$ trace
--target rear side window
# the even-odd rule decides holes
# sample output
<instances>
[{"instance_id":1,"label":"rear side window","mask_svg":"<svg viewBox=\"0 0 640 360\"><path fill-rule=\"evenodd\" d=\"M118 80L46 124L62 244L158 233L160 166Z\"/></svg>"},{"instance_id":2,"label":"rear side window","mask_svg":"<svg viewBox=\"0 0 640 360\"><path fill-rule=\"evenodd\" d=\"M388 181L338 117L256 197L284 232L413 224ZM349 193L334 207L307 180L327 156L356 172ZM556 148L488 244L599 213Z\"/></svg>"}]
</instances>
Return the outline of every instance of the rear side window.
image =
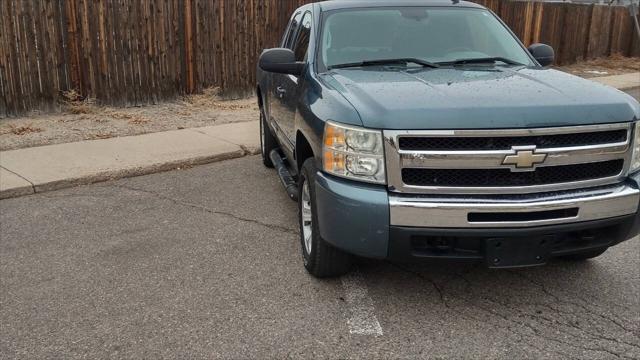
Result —
<instances>
[{"instance_id":1,"label":"rear side window","mask_svg":"<svg viewBox=\"0 0 640 360\"><path fill-rule=\"evenodd\" d=\"M306 12L301 22L300 30L296 39L294 47L292 49L296 56L296 61L305 61L309 45L310 37L312 22L312 16L310 12Z\"/></svg>"},{"instance_id":2,"label":"rear side window","mask_svg":"<svg viewBox=\"0 0 640 360\"><path fill-rule=\"evenodd\" d=\"M295 36L296 32L299 27L300 22L302 15L302 13L296 13L290 22L289 26L282 43L282 46L287 48L291 48L291 43L292 43Z\"/></svg>"}]
</instances>

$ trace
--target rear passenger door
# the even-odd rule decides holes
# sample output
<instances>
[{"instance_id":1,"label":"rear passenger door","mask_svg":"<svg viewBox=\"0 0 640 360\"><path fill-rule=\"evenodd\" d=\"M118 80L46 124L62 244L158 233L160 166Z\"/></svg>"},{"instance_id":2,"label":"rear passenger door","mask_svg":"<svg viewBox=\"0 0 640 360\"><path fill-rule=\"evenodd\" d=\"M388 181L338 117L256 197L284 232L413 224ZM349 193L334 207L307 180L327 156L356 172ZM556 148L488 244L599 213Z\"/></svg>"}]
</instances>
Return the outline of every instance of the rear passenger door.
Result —
<instances>
[{"instance_id":1,"label":"rear passenger door","mask_svg":"<svg viewBox=\"0 0 640 360\"><path fill-rule=\"evenodd\" d=\"M274 77L274 85L276 93L276 97L280 102L279 106L280 110L278 122L285 137L283 144L289 147L287 155L293 158L293 154L295 142L295 117L296 109L300 94L299 87L302 78L293 75L279 74ZM306 62L311 33L312 19L312 13L308 11L303 14L295 34L285 46L294 51L296 57L296 61Z\"/></svg>"}]
</instances>

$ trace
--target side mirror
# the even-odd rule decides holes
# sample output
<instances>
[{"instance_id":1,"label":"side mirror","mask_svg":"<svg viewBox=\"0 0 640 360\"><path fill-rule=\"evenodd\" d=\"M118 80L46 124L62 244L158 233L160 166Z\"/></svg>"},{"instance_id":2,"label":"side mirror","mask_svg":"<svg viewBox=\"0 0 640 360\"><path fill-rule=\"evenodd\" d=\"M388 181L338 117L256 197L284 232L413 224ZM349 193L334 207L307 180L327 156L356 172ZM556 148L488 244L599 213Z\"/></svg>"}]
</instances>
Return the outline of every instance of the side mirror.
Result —
<instances>
[{"instance_id":1,"label":"side mirror","mask_svg":"<svg viewBox=\"0 0 640 360\"><path fill-rule=\"evenodd\" d=\"M259 59L259 66L263 71L269 72L294 75L297 76L301 75L305 64L304 62L296 62L295 55L292 50L285 48L274 48L265 50L264 50Z\"/></svg>"},{"instance_id":2,"label":"side mirror","mask_svg":"<svg viewBox=\"0 0 640 360\"><path fill-rule=\"evenodd\" d=\"M544 44L537 43L529 46L528 50L533 57L544 67L551 65L554 61L555 55L553 48L551 46Z\"/></svg>"}]
</instances>

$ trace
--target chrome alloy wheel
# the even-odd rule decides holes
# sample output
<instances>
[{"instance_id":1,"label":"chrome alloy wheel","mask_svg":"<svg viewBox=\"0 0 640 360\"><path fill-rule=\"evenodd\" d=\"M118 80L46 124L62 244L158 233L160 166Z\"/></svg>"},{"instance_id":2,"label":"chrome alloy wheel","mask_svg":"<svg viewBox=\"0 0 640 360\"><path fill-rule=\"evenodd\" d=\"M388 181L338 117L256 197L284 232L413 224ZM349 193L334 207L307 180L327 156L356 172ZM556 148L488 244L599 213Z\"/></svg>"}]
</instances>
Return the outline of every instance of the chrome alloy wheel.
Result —
<instances>
[{"instance_id":1,"label":"chrome alloy wheel","mask_svg":"<svg viewBox=\"0 0 640 360\"><path fill-rule=\"evenodd\" d=\"M301 202L302 232L303 232L304 242L305 249L307 254L311 254L312 246L313 225L311 195L310 197L309 185L309 181L306 179L304 179Z\"/></svg>"}]
</instances>

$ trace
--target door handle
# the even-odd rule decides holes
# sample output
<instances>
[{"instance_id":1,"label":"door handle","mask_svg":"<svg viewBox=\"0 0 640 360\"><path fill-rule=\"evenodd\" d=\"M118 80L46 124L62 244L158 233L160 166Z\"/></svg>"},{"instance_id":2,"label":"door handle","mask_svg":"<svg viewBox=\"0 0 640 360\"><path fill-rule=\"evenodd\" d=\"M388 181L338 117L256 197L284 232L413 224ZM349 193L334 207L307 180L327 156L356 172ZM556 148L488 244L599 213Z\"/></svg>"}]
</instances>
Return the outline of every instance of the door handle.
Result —
<instances>
[{"instance_id":1,"label":"door handle","mask_svg":"<svg viewBox=\"0 0 640 360\"><path fill-rule=\"evenodd\" d=\"M286 93L286 89L282 88L284 87L279 86L276 88L276 92L281 99Z\"/></svg>"}]
</instances>

